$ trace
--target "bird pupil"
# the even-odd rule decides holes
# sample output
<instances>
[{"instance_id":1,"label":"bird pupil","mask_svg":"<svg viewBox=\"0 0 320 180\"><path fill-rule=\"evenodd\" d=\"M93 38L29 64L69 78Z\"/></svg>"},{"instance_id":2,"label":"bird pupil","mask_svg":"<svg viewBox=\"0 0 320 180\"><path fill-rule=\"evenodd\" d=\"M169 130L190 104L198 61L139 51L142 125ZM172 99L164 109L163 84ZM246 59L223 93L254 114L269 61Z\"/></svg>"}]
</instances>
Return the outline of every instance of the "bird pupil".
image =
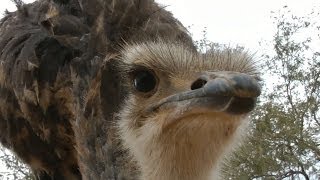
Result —
<instances>
[{"instance_id":1,"label":"bird pupil","mask_svg":"<svg viewBox=\"0 0 320 180\"><path fill-rule=\"evenodd\" d=\"M141 71L137 73L134 78L134 85L136 89L137 90L141 92L148 92L152 91L155 88L156 84L156 80L153 74L147 71Z\"/></svg>"}]
</instances>

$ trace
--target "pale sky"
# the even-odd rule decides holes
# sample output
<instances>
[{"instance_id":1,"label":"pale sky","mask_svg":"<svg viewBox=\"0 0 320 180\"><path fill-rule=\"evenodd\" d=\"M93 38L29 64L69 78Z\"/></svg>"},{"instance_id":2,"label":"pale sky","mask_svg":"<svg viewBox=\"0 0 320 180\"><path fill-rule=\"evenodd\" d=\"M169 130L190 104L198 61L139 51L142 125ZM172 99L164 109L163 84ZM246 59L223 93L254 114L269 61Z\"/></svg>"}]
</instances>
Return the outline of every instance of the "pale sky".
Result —
<instances>
[{"instance_id":1,"label":"pale sky","mask_svg":"<svg viewBox=\"0 0 320 180\"><path fill-rule=\"evenodd\" d=\"M155 0L163 5L167 6L166 9L172 12L176 18L180 20L185 26L191 26L190 32L192 33L194 39L200 39L202 36L202 32L206 26L208 39L214 42L234 45L237 44L244 46L250 50L254 51L258 50L259 42L263 40L270 41L275 30L271 18L271 11L277 11L287 4L291 10L295 12L295 14L306 14L311 11L312 7L316 6L320 6L319 0L196 0ZM0 12L3 12L6 8L10 11L14 11L15 7L11 0L0 0ZM35 0L24 0L24 2L32 2Z\"/></svg>"},{"instance_id":2,"label":"pale sky","mask_svg":"<svg viewBox=\"0 0 320 180\"><path fill-rule=\"evenodd\" d=\"M201 38L201 32L206 26L208 33L208 39L214 42L229 44L238 44L250 49L257 50L260 40L272 40L272 37L275 30L271 17L271 10L276 12L287 4L291 10L297 14L307 14L316 5L320 5L319 0L240 0L200 0L196 1L186 0L156 0L165 5L169 5L166 9L170 10L186 27L192 25L191 31L195 40Z\"/></svg>"},{"instance_id":3,"label":"pale sky","mask_svg":"<svg viewBox=\"0 0 320 180\"><path fill-rule=\"evenodd\" d=\"M297 15L301 14L302 15L309 13L314 6L320 6L320 0L237 0L167 0L155 0L163 5L167 5L166 9L172 12L176 18L180 20L185 26L191 26L190 32L193 34L193 38L196 40L202 38L202 32L206 26L208 39L214 42L233 45L238 44L243 46L252 51L259 51L259 42L264 40L267 41L271 41L275 29L271 17L271 10L276 12L285 5L288 5L291 10ZM16 9L14 4L9 0L0 0L0 18L5 10L13 11ZM5 170L0 161L0 173ZM24 0L26 3L35 1L33 0Z\"/></svg>"}]
</instances>

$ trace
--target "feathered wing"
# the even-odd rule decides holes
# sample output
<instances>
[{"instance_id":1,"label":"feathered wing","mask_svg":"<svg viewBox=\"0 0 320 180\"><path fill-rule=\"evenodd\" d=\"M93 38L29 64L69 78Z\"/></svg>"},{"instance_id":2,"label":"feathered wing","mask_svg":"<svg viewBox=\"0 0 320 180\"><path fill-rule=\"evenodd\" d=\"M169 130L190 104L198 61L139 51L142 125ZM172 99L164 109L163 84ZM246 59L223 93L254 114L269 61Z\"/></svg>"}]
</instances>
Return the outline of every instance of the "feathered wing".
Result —
<instances>
[{"instance_id":1,"label":"feathered wing","mask_svg":"<svg viewBox=\"0 0 320 180\"><path fill-rule=\"evenodd\" d=\"M120 81L116 81L118 70L117 61L104 61L105 57L118 56L119 48L124 42L142 42L147 40L168 39L175 41L180 41L193 48L192 41L183 26L166 11L152 0L40 0L28 5L19 4L17 11L6 15L0 23L0 139L2 144L13 151L25 162L31 167L39 179L82 179L117 179L135 179L137 175L136 167L131 165L126 153L119 149L119 143L115 136L113 112L116 112L125 94L121 89Z\"/></svg>"},{"instance_id":2,"label":"feathered wing","mask_svg":"<svg viewBox=\"0 0 320 180\"><path fill-rule=\"evenodd\" d=\"M75 49L60 41L45 27L41 23L45 21L51 14L53 10L50 3L44 1L40 1L30 5L19 6L18 12L10 13L2 20L0 29L1 69L1 98L1 142L7 147L12 150L35 171L36 175L41 179L45 179L51 177L58 179L64 178L77 179L81 177L78 169L77 160L77 156L74 148L75 142L71 125L70 120L73 116L70 97L72 92L67 88L72 86L70 78L63 78L65 72L63 70L71 59L75 57Z\"/></svg>"}]
</instances>

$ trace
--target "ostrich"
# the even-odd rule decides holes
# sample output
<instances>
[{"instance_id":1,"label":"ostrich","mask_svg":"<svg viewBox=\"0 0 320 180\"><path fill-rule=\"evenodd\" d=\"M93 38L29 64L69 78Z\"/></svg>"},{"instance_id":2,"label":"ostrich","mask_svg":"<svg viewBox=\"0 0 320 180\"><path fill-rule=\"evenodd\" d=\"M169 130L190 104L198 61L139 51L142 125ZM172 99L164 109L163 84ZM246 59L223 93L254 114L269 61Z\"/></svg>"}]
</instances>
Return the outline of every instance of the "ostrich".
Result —
<instances>
[{"instance_id":1,"label":"ostrich","mask_svg":"<svg viewBox=\"0 0 320 180\"><path fill-rule=\"evenodd\" d=\"M0 24L0 140L2 145L10 149L32 169L37 179L43 180L48 179L128 179L157 180L196 179L203 180L216 178L219 164L240 138L248 123L248 115L253 109L260 90L256 65L250 56L243 52L232 50L213 51L205 54L198 53L186 29L169 13L152 0L39 0L31 4L24 4L17 0L18 11L5 15Z\"/></svg>"}]
</instances>

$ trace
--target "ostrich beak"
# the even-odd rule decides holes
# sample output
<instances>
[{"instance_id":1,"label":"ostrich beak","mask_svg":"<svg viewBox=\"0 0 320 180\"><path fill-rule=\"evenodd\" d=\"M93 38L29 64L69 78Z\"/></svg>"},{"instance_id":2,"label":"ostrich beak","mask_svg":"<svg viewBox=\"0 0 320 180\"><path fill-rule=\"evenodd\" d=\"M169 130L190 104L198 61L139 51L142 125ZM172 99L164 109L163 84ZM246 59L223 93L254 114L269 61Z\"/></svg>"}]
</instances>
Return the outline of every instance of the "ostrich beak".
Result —
<instances>
[{"instance_id":1,"label":"ostrich beak","mask_svg":"<svg viewBox=\"0 0 320 180\"><path fill-rule=\"evenodd\" d=\"M145 113L151 113L163 109L170 109L174 108L176 113L181 114L196 111L197 113L216 112L225 112L229 114L240 115L248 113L254 109L257 97L260 95L261 91L258 78L243 73L223 71L225 72L205 72L195 81L191 84L191 90L186 91L169 96L154 104L153 104L146 109Z\"/></svg>"}]
</instances>

